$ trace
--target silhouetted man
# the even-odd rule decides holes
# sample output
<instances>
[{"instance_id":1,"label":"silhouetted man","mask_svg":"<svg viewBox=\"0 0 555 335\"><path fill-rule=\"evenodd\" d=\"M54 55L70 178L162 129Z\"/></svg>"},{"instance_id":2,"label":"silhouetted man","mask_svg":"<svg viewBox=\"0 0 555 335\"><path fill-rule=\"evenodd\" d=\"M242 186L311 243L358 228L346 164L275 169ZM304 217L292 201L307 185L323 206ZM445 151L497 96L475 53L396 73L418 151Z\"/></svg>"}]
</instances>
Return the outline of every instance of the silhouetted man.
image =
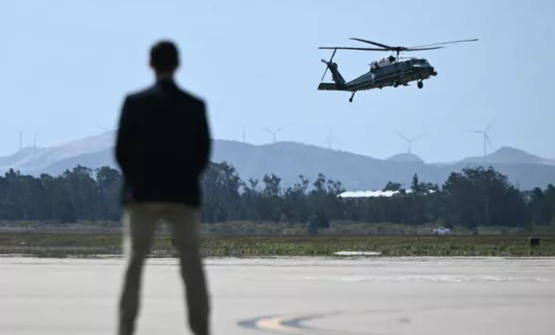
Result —
<instances>
[{"instance_id":1,"label":"silhouetted man","mask_svg":"<svg viewBox=\"0 0 555 335\"><path fill-rule=\"evenodd\" d=\"M207 120L205 103L179 88L172 77L179 64L178 48L170 41L162 41L153 46L150 53L150 66L156 74L156 81L154 85L137 93L126 95L121 112L116 148L116 159L121 168L124 179L123 198L124 212L125 250L127 262L119 307L119 335L129 335L134 333L140 302L140 293L143 264L152 244L158 221L164 218L170 225L180 258L181 275L184 281L188 308L189 324L195 335L209 335L209 297L199 247L199 226L201 199L199 178L209 161L211 143Z\"/></svg>"}]
</instances>

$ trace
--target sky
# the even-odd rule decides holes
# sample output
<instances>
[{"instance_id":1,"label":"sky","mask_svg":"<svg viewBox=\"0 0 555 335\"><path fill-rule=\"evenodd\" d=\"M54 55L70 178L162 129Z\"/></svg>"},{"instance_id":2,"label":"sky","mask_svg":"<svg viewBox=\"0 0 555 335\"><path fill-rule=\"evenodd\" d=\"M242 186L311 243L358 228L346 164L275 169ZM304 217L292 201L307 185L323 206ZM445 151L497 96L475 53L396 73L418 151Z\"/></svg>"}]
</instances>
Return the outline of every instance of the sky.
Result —
<instances>
[{"instance_id":1,"label":"sky","mask_svg":"<svg viewBox=\"0 0 555 335\"><path fill-rule=\"evenodd\" d=\"M154 78L148 66L148 48L159 39L173 39L181 50L181 66L176 79L182 88L204 99L207 103L212 133L215 138L243 141L243 128L247 142L255 144L270 143L273 137L264 128L273 130L286 125L277 135L277 140L327 146L326 138L331 130L335 148L383 159L408 150L408 145L396 132L410 138L424 135L412 145L412 152L429 162L450 161L483 154L482 136L469 131L483 129L496 120L489 133L494 150L504 146L515 147L546 158L555 158L554 103L555 51L555 2L548 0L517 1L513 0L392 1L350 0L206 0L200 1L94 0L2 0L0 4L0 38L2 45L0 64L0 155L8 155L19 150L19 131L23 130L23 146L32 145L37 131L37 146L50 146L101 133L116 124L123 98L126 94L151 85ZM448 45L444 49L411 53L410 56L426 57L438 72L438 76L426 81L423 90L413 86L358 92L351 104L348 100L351 93L316 91L326 66L319 60L330 58L332 50L318 50L319 46L368 46L348 39L356 37L392 45L410 46L478 37L478 42ZM389 53L339 50L334 59L343 75L348 81L368 71L370 62ZM324 81L331 82L329 71Z\"/></svg>"}]
</instances>

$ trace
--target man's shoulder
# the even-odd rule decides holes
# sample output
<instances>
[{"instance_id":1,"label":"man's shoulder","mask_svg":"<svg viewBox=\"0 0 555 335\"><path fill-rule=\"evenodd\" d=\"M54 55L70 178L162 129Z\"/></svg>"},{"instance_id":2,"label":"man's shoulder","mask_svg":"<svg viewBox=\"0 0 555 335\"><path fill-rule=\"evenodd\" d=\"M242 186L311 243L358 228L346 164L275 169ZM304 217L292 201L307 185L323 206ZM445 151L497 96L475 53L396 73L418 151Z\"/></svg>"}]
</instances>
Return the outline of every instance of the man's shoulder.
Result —
<instances>
[{"instance_id":1,"label":"man's shoulder","mask_svg":"<svg viewBox=\"0 0 555 335\"><path fill-rule=\"evenodd\" d=\"M124 99L127 104L136 103L136 102L140 103L159 96L160 90L158 86L154 85L148 87L132 91L126 94ZM180 87L176 87L178 91L188 105L192 105L198 108L204 109L206 105L204 99L189 91Z\"/></svg>"},{"instance_id":2,"label":"man's shoulder","mask_svg":"<svg viewBox=\"0 0 555 335\"><path fill-rule=\"evenodd\" d=\"M125 100L130 101L128 102L139 100L153 95L154 93L154 88L155 87L152 86L144 88L128 92L125 96Z\"/></svg>"},{"instance_id":3,"label":"man's shoulder","mask_svg":"<svg viewBox=\"0 0 555 335\"><path fill-rule=\"evenodd\" d=\"M203 107L205 106L205 102L203 99L187 90L182 88L179 88L179 92L180 91L182 95L195 104L199 106Z\"/></svg>"}]
</instances>

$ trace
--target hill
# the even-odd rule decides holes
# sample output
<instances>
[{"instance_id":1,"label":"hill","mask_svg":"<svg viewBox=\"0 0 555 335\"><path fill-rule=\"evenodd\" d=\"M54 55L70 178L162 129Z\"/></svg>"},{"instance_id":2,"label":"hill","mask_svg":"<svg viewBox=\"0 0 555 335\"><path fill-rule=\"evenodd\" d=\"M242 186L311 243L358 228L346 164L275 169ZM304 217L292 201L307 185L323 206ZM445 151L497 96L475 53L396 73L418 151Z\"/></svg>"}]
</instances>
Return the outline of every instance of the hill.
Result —
<instances>
[{"instance_id":1,"label":"hill","mask_svg":"<svg viewBox=\"0 0 555 335\"><path fill-rule=\"evenodd\" d=\"M388 161L407 162L415 162L424 163L424 162L421 158L414 154L410 153L400 153L387 158Z\"/></svg>"},{"instance_id":2,"label":"hill","mask_svg":"<svg viewBox=\"0 0 555 335\"><path fill-rule=\"evenodd\" d=\"M91 154L104 151L111 148L114 142L114 132L105 132L105 133L69 142L62 145L44 148L26 148L12 155L5 157L0 157L0 173L3 173L11 168L19 170L23 173L32 174L38 174L52 170L52 165L57 165L67 160L69 161L84 154Z\"/></svg>"},{"instance_id":3,"label":"hill","mask_svg":"<svg viewBox=\"0 0 555 335\"><path fill-rule=\"evenodd\" d=\"M235 141L215 140L212 160L216 162L226 161L234 166L243 180L254 178L260 179L267 173L273 173L281 177L283 186L291 186L301 174L312 180L321 172L329 178L341 181L349 191L381 190L390 180L408 185L416 172L421 181L443 184L451 172L457 172L467 166L491 165L500 172L508 176L509 180L524 189L529 189L537 186L542 188L555 181L555 166L543 164L546 160L519 150L510 148L503 148L487 156L487 162L483 158L469 158L452 164L426 164L417 156L410 154L400 154L383 160L352 153L292 142L281 142L264 145L253 145ZM108 132L86 138L55 147L30 150L6 157L0 157L0 174L11 168L19 169L22 173L36 175L43 173L56 175L79 164L92 168L107 166L116 167L113 154L114 132Z\"/></svg>"},{"instance_id":4,"label":"hill","mask_svg":"<svg viewBox=\"0 0 555 335\"><path fill-rule=\"evenodd\" d=\"M548 160L535 155L530 154L522 150L510 147L503 147L485 156L477 157L469 157L462 160L458 163L494 163L517 164L545 164Z\"/></svg>"}]
</instances>

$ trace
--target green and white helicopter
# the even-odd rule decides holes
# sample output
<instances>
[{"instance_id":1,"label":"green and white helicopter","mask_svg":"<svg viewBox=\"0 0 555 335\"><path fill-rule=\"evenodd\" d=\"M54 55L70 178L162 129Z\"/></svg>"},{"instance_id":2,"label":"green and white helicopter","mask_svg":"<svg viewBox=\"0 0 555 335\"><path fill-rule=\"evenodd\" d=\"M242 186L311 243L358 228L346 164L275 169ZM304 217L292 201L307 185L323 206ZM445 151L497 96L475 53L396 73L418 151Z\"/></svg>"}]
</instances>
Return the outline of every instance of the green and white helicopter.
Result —
<instances>
[{"instance_id":1,"label":"green and white helicopter","mask_svg":"<svg viewBox=\"0 0 555 335\"><path fill-rule=\"evenodd\" d=\"M423 88L423 81L437 75L437 72L427 59L423 58L400 56L400 53L405 52L431 50L445 48L441 45L457 43L478 41L478 39L472 39L452 41L412 47L391 46L367 40L356 38L350 39L370 44L380 48L340 47L319 47L319 49L334 49L333 53L329 61L321 60L327 66L321 81L323 81L329 68L332 75L333 83L320 83L317 90L332 91L347 91L353 93L348 101L352 102L356 92L374 89L376 88L406 86L413 81L417 81L417 85L419 89ZM368 72L351 81L347 82L338 70L338 65L332 61L337 50L383 51L395 52L395 55L391 55L372 62Z\"/></svg>"}]
</instances>

